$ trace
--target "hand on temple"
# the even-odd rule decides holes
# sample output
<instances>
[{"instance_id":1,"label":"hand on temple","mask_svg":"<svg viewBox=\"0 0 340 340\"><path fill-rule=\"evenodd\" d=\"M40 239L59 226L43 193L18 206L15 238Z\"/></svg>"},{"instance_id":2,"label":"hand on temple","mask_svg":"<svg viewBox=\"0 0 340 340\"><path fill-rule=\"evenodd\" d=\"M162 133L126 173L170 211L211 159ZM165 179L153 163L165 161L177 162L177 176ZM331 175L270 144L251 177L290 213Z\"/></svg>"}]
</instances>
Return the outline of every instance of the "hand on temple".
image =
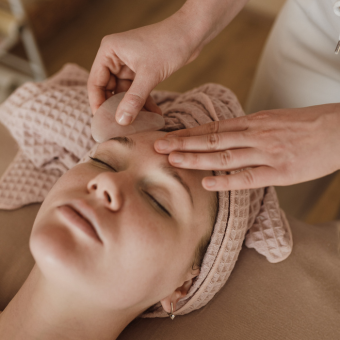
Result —
<instances>
[{"instance_id":1,"label":"hand on temple","mask_svg":"<svg viewBox=\"0 0 340 340\"><path fill-rule=\"evenodd\" d=\"M290 185L319 178L340 169L340 104L327 104L317 106L295 109L283 109L258 112L250 115L223 121L206 124L196 128L182 130L167 134L164 138L155 142L155 150L164 154L169 154L169 162L176 167L194 169L225 170L246 169L238 173L224 176L205 177L202 183L205 189L213 191L242 189L263 187L271 185Z\"/></svg>"}]
</instances>

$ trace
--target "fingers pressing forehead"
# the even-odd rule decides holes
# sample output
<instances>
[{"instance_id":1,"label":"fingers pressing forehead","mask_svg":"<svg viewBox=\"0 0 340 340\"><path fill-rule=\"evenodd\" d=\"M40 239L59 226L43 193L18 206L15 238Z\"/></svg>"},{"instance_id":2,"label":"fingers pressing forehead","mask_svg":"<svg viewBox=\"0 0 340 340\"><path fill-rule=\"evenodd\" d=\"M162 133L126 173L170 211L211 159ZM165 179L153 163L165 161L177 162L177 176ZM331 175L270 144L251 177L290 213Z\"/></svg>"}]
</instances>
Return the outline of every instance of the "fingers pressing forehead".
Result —
<instances>
[{"instance_id":1,"label":"fingers pressing forehead","mask_svg":"<svg viewBox=\"0 0 340 340\"><path fill-rule=\"evenodd\" d=\"M163 153L169 153L173 151L192 151L207 152L223 150L235 148L248 147L249 145L249 139L243 131L237 132L210 133L205 135L198 136L184 137L171 136L167 135L163 139L156 141L155 146L156 151Z\"/></svg>"},{"instance_id":2,"label":"fingers pressing forehead","mask_svg":"<svg viewBox=\"0 0 340 340\"><path fill-rule=\"evenodd\" d=\"M169 161L172 166L188 169L209 170L214 170L229 171L246 167L263 165L268 163L268 158L265 153L257 149L249 148L245 148L243 149L225 150L220 152L202 153L187 153L172 152L169 156Z\"/></svg>"},{"instance_id":3,"label":"fingers pressing forehead","mask_svg":"<svg viewBox=\"0 0 340 340\"><path fill-rule=\"evenodd\" d=\"M212 134L216 133L225 132L240 131L248 129L249 125L248 121L247 116L240 117L229 119L221 121L216 121L199 126L193 128L181 130L171 132L166 136L173 136L184 137L197 136L207 134Z\"/></svg>"}]
</instances>

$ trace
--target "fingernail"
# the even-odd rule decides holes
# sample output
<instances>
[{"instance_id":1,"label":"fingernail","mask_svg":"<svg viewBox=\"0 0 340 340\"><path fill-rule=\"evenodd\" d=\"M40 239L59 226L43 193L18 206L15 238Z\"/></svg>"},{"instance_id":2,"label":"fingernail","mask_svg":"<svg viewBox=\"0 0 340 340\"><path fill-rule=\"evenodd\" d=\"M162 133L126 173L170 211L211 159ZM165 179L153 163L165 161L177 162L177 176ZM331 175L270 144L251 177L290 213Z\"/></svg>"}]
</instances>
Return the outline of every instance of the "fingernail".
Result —
<instances>
[{"instance_id":1,"label":"fingernail","mask_svg":"<svg viewBox=\"0 0 340 340\"><path fill-rule=\"evenodd\" d=\"M172 153L171 159L172 163L181 163L183 161L184 157L182 154L179 153L175 154L177 153L173 154Z\"/></svg>"},{"instance_id":2,"label":"fingernail","mask_svg":"<svg viewBox=\"0 0 340 340\"><path fill-rule=\"evenodd\" d=\"M215 186L216 182L216 181L217 180L213 179L210 178L206 180L205 183L207 187L211 187Z\"/></svg>"},{"instance_id":3,"label":"fingernail","mask_svg":"<svg viewBox=\"0 0 340 340\"><path fill-rule=\"evenodd\" d=\"M156 143L156 145L157 149L161 150L165 150L166 149L170 146L170 142L168 140L164 139L165 140L158 140Z\"/></svg>"},{"instance_id":4,"label":"fingernail","mask_svg":"<svg viewBox=\"0 0 340 340\"><path fill-rule=\"evenodd\" d=\"M129 125L132 121L132 117L133 119L132 115L126 112L123 112L122 116L118 119L118 123L122 125Z\"/></svg>"}]
</instances>

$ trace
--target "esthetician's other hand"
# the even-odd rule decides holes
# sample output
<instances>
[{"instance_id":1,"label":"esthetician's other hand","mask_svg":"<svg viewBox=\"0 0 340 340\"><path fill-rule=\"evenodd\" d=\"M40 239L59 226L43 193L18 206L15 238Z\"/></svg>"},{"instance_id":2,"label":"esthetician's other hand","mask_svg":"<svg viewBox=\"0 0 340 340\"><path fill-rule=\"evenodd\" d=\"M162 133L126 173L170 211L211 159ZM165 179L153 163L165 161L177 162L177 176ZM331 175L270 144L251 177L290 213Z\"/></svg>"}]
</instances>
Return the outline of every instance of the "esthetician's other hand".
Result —
<instances>
[{"instance_id":1,"label":"esthetician's other hand","mask_svg":"<svg viewBox=\"0 0 340 340\"><path fill-rule=\"evenodd\" d=\"M102 103L112 95L112 91L118 92L127 91L117 110L116 121L122 125L128 125L133 121L144 105L146 109L161 114L161 110L154 102L150 94L156 85L167 78L179 68L193 60L199 53L199 49L195 49L188 41L184 25L179 25L177 16L173 16L159 23L121 33L114 34L104 37L92 67L88 82L88 90L91 109L94 114Z\"/></svg>"},{"instance_id":2,"label":"esthetician's other hand","mask_svg":"<svg viewBox=\"0 0 340 340\"><path fill-rule=\"evenodd\" d=\"M204 188L211 191L231 190L262 187L272 185L290 185L322 177L340 169L340 104L328 104L304 108L263 111L246 116L219 122L215 122L190 129L176 131L168 134L162 139L155 142L155 150L164 154L169 154L169 162L176 167L194 169L219 170L247 169L238 173L224 176L206 177L202 183Z\"/></svg>"},{"instance_id":3,"label":"esthetician's other hand","mask_svg":"<svg viewBox=\"0 0 340 340\"><path fill-rule=\"evenodd\" d=\"M92 67L88 82L89 101L93 114L102 103L112 95L112 91L119 92L128 91L117 108L116 121L122 125L127 125L133 121L143 106L150 111L161 113L160 109L152 100L150 93L156 85L167 78L178 69L194 60L199 54L203 47L217 35L236 15L242 8L248 0L187 0L179 10L168 18L158 23L129 31L110 35L104 37Z\"/></svg>"}]
</instances>

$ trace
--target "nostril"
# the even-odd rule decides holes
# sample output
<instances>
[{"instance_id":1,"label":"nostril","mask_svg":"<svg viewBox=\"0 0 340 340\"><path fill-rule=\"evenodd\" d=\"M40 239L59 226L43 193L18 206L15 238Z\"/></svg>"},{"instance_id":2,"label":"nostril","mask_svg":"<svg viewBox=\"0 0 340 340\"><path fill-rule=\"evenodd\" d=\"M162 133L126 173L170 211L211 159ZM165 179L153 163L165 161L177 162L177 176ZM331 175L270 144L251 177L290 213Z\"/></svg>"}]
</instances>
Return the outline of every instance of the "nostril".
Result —
<instances>
[{"instance_id":1,"label":"nostril","mask_svg":"<svg viewBox=\"0 0 340 340\"><path fill-rule=\"evenodd\" d=\"M93 184L92 187L95 191L97 189L97 185L95 184Z\"/></svg>"},{"instance_id":2,"label":"nostril","mask_svg":"<svg viewBox=\"0 0 340 340\"><path fill-rule=\"evenodd\" d=\"M109 194L105 191L104 194L109 203L111 203L111 198Z\"/></svg>"}]
</instances>

